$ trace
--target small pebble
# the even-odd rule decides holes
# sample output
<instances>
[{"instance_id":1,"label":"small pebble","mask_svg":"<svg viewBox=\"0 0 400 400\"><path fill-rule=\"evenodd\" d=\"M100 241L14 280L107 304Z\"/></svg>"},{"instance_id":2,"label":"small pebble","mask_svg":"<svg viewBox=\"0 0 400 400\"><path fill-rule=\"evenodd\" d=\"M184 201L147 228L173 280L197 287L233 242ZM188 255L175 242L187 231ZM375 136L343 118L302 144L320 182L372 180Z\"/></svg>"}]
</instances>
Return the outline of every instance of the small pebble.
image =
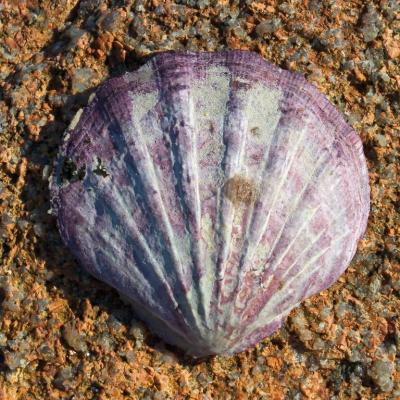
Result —
<instances>
[{"instance_id":1,"label":"small pebble","mask_svg":"<svg viewBox=\"0 0 400 400\"><path fill-rule=\"evenodd\" d=\"M125 353L125 357L127 361L127 362L132 363L136 360L136 355L135 351L131 350L130 350Z\"/></svg>"},{"instance_id":2,"label":"small pebble","mask_svg":"<svg viewBox=\"0 0 400 400\"><path fill-rule=\"evenodd\" d=\"M67 344L76 351L85 352L87 351L87 345L83 336L79 334L77 330L70 324L68 324L64 326L62 331L62 335Z\"/></svg>"},{"instance_id":3,"label":"small pebble","mask_svg":"<svg viewBox=\"0 0 400 400\"><path fill-rule=\"evenodd\" d=\"M7 342L7 338L5 334L2 332L0 332L0 347L4 347L5 346Z\"/></svg>"},{"instance_id":4,"label":"small pebble","mask_svg":"<svg viewBox=\"0 0 400 400\"><path fill-rule=\"evenodd\" d=\"M46 181L48 180L50 173L50 167L49 165L45 165L43 168L42 173L42 179Z\"/></svg>"},{"instance_id":5,"label":"small pebble","mask_svg":"<svg viewBox=\"0 0 400 400\"><path fill-rule=\"evenodd\" d=\"M97 342L104 350L105 352L109 352L113 350L114 348L114 343L112 339L109 334L105 333L103 333L98 337Z\"/></svg>"},{"instance_id":6,"label":"small pebble","mask_svg":"<svg viewBox=\"0 0 400 400\"><path fill-rule=\"evenodd\" d=\"M5 351L4 354L4 361L8 368L12 371L17 369L18 368L24 368L27 364L28 363L23 354L19 352Z\"/></svg>"},{"instance_id":7,"label":"small pebble","mask_svg":"<svg viewBox=\"0 0 400 400\"><path fill-rule=\"evenodd\" d=\"M392 375L394 371L394 367L392 363L388 361L380 360L373 361L372 367L368 373L372 379L379 387L383 392L390 392L393 388L394 384Z\"/></svg>"},{"instance_id":8,"label":"small pebble","mask_svg":"<svg viewBox=\"0 0 400 400\"><path fill-rule=\"evenodd\" d=\"M376 136L376 140L377 140L379 146L382 147L386 147L387 145L387 141L385 135L381 134L377 134Z\"/></svg>"},{"instance_id":9,"label":"small pebble","mask_svg":"<svg viewBox=\"0 0 400 400\"><path fill-rule=\"evenodd\" d=\"M63 368L57 373L57 374L54 380L54 386L57 388L61 390L67 390L74 387L74 373L72 367L68 366Z\"/></svg>"},{"instance_id":10,"label":"small pebble","mask_svg":"<svg viewBox=\"0 0 400 400\"><path fill-rule=\"evenodd\" d=\"M380 32L381 24L380 17L375 7L372 3L368 3L366 10L362 16L361 21L361 26L360 31L362 32L365 42L371 42L377 37Z\"/></svg>"},{"instance_id":11,"label":"small pebble","mask_svg":"<svg viewBox=\"0 0 400 400\"><path fill-rule=\"evenodd\" d=\"M111 32L115 32L118 28L119 24L120 13L116 10L108 13L100 18L98 22L100 26L103 30Z\"/></svg>"},{"instance_id":12,"label":"small pebble","mask_svg":"<svg viewBox=\"0 0 400 400\"><path fill-rule=\"evenodd\" d=\"M278 18L273 18L261 22L257 25L256 30L257 35L261 38L263 38L266 34L275 32L281 25L281 20Z\"/></svg>"},{"instance_id":13,"label":"small pebble","mask_svg":"<svg viewBox=\"0 0 400 400\"><path fill-rule=\"evenodd\" d=\"M33 225L33 228L36 235L40 237L44 236L45 232L45 228L43 224L39 222Z\"/></svg>"},{"instance_id":14,"label":"small pebble","mask_svg":"<svg viewBox=\"0 0 400 400\"><path fill-rule=\"evenodd\" d=\"M75 70L75 72L72 77L72 93L75 94L82 92L91 87L91 82L95 76L93 71L91 69L87 68L79 68Z\"/></svg>"},{"instance_id":15,"label":"small pebble","mask_svg":"<svg viewBox=\"0 0 400 400\"><path fill-rule=\"evenodd\" d=\"M144 325L139 321L134 320L131 322L131 326L128 333L132 336L134 337L137 342L143 342L145 337L146 331L146 329Z\"/></svg>"}]
</instances>

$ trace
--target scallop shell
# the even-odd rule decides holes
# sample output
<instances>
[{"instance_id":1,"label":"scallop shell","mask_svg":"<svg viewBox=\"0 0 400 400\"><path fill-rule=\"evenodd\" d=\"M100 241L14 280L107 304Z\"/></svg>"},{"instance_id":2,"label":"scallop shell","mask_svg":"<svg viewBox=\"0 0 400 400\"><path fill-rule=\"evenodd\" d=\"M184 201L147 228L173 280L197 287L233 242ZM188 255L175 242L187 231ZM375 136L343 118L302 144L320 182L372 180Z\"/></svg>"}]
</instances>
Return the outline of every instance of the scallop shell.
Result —
<instances>
[{"instance_id":1,"label":"scallop shell","mask_svg":"<svg viewBox=\"0 0 400 400\"><path fill-rule=\"evenodd\" d=\"M92 97L89 105L73 119L62 145L51 184L52 206L57 216L62 238L82 265L97 278L108 283L130 300L136 313L158 335L192 355L233 354L255 344L278 329L290 311L304 299L332 285L348 266L356 250L357 242L365 230L369 211L369 188L366 164L359 137L323 95L302 77L269 64L253 52L228 51L217 53L159 53L138 70L107 81Z\"/></svg>"}]
</instances>

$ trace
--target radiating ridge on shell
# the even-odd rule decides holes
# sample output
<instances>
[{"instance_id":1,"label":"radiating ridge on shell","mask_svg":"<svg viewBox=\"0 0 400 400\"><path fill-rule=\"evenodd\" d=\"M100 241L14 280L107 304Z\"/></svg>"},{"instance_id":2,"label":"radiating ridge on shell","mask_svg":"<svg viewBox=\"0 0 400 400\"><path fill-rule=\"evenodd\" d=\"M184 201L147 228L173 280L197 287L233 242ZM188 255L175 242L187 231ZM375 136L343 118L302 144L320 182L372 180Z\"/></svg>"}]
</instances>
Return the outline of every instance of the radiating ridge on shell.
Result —
<instances>
[{"instance_id":1,"label":"radiating ridge on shell","mask_svg":"<svg viewBox=\"0 0 400 400\"><path fill-rule=\"evenodd\" d=\"M51 183L52 206L57 216L61 237L81 264L93 275L109 284L130 300L135 311L157 335L193 355L232 354L246 349L277 330L291 310L304 299L332 285L348 266L356 250L357 242L365 231L369 209L369 188L366 164L359 137L327 99L301 76L273 66L254 53L245 51L227 51L216 53L170 52L157 54L138 70L109 80L97 90L87 107L73 120L61 148Z\"/></svg>"}]
</instances>

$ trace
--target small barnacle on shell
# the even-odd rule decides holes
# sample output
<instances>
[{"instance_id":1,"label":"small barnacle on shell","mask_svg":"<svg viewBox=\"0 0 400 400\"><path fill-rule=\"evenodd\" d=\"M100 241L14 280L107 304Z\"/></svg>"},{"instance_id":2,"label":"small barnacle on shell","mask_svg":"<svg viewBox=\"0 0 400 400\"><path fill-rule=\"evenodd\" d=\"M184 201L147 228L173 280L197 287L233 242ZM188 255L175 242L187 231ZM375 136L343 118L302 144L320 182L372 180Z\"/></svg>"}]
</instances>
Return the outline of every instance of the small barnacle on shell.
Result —
<instances>
[{"instance_id":1,"label":"small barnacle on shell","mask_svg":"<svg viewBox=\"0 0 400 400\"><path fill-rule=\"evenodd\" d=\"M368 176L360 138L322 94L302 77L269 64L253 52L228 51L216 53L170 52L157 54L138 70L109 80L92 95L88 106L75 117L66 133L51 181L52 204L63 240L86 269L115 288L130 301L136 314L159 336L195 356L237 353L255 344L278 329L291 310L304 299L332 285L348 266L356 250L357 242L365 231L369 210Z\"/></svg>"},{"instance_id":2,"label":"small barnacle on shell","mask_svg":"<svg viewBox=\"0 0 400 400\"><path fill-rule=\"evenodd\" d=\"M255 201L256 197L256 187L254 183L249 179L239 175L236 175L226 181L224 187L224 193L227 198L231 200L234 205L238 205L243 204L248 205Z\"/></svg>"},{"instance_id":3,"label":"small barnacle on shell","mask_svg":"<svg viewBox=\"0 0 400 400\"><path fill-rule=\"evenodd\" d=\"M101 160L98 156L97 159L97 163L95 168L93 169L93 173L97 174L98 175L105 177L109 176L109 174L106 169L104 165L103 165Z\"/></svg>"},{"instance_id":4,"label":"small barnacle on shell","mask_svg":"<svg viewBox=\"0 0 400 400\"><path fill-rule=\"evenodd\" d=\"M77 180L82 180L85 176L85 167L84 165L82 166L78 169L75 162L70 158L66 158L63 160L61 174L61 179L63 183L69 182L73 182Z\"/></svg>"},{"instance_id":5,"label":"small barnacle on shell","mask_svg":"<svg viewBox=\"0 0 400 400\"><path fill-rule=\"evenodd\" d=\"M252 135L257 136L261 135L260 134L260 128L258 127L252 127L250 131Z\"/></svg>"}]
</instances>

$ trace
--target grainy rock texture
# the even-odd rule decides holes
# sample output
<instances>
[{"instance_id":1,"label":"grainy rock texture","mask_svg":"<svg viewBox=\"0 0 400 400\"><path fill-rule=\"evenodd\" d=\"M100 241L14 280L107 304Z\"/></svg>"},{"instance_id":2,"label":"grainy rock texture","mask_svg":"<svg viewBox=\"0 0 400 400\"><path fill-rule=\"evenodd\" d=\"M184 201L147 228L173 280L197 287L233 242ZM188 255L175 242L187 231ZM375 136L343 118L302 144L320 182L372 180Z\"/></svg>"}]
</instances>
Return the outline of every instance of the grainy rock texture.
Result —
<instances>
[{"instance_id":1,"label":"grainy rock texture","mask_svg":"<svg viewBox=\"0 0 400 400\"><path fill-rule=\"evenodd\" d=\"M361 0L223 1L128 1L66 0L58 1L1 1L0 8L0 257L0 399L222 399L395 399L400 397L400 281L399 231L400 46L400 6L398 0L378 0L367 2ZM150 53L170 49L218 50L228 48L252 49L273 63L302 74L319 88L345 115L349 123L360 133L368 160L371 186L371 213L367 232L349 269L332 288L306 301L292 313L280 331L251 350L230 358L217 357L193 362L149 334L115 292L85 273L62 245L53 217L49 213L48 176L64 130L77 110L86 104L94 87L107 78L142 65Z\"/></svg>"}]
</instances>

